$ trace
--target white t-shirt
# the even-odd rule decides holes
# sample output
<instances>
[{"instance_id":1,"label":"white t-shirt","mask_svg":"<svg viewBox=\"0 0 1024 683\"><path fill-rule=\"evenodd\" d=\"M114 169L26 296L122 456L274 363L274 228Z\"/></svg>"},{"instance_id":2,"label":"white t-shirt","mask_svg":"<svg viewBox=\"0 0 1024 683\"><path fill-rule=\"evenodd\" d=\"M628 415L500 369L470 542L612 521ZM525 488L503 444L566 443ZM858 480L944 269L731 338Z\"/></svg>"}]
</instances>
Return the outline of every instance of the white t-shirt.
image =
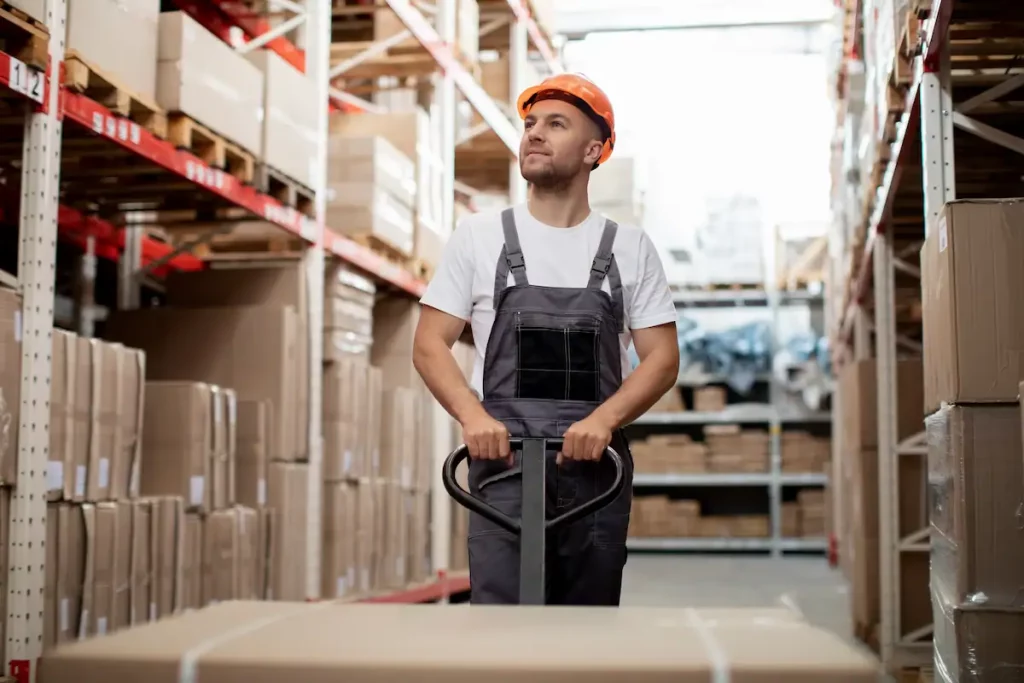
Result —
<instances>
[{"instance_id":1,"label":"white t-shirt","mask_svg":"<svg viewBox=\"0 0 1024 683\"><path fill-rule=\"evenodd\" d=\"M471 387L481 396L484 356L494 317L493 300L496 265L504 243L500 209L468 215L460 221L445 248L436 272L421 300L423 304L470 322L476 351ZM533 218L524 202L515 206L515 220L530 284L551 287L583 288L588 284L592 262L599 245L606 219L594 211L579 225L567 228L548 226ZM676 321L676 311L663 268L655 248L646 233L634 226L619 224L613 250L622 282L626 324L620 338L623 378L631 371L628 353L632 330L657 326ZM508 284L514 284L514 277L509 273ZM610 291L606 277L603 288Z\"/></svg>"}]
</instances>

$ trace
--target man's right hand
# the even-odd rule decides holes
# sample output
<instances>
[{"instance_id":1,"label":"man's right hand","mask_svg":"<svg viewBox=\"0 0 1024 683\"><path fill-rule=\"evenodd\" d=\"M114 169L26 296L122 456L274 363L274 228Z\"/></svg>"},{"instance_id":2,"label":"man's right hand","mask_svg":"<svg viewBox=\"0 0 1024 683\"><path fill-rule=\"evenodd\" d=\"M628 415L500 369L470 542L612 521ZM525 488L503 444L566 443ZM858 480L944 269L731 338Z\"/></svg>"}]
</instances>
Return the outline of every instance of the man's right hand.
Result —
<instances>
[{"instance_id":1,"label":"man's right hand","mask_svg":"<svg viewBox=\"0 0 1024 683\"><path fill-rule=\"evenodd\" d=\"M511 462L511 454L508 429L500 422L496 420L486 413L482 413L468 420L462 424L464 440L471 458L485 460L507 460Z\"/></svg>"}]
</instances>

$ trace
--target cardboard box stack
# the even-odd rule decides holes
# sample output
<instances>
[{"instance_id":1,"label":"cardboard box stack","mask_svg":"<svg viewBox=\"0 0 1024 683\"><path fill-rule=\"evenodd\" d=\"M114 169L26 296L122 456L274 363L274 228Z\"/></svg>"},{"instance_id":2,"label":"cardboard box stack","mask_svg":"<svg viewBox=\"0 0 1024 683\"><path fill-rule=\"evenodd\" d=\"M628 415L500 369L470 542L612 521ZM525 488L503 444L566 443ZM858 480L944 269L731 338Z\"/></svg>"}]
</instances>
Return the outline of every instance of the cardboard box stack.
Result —
<instances>
[{"instance_id":1,"label":"cardboard box stack","mask_svg":"<svg viewBox=\"0 0 1024 683\"><path fill-rule=\"evenodd\" d=\"M479 37L480 13L477 0L456 0L455 7L456 16L455 20L456 30L455 51L464 65L471 66L477 62L480 41ZM383 41L406 30L406 26L393 10L385 8L373 13L373 41ZM423 50L414 37L399 44L390 52L406 53Z\"/></svg>"},{"instance_id":2,"label":"cardboard box stack","mask_svg":"<svg viewBox=\"0 0 1024 683\"><path fill-rule=\"evenodd\" d=\"M655 538L698 537L701 532L701 511L699 502L694 500L674 499L664 496L651 495L634 497L631 513L629 536L637 538Z\"/></svg>"},{"instance_id":3,"label":"cardboard box stack","mask_svg":"<svg viewBox=\"0 0 1024 683\"><path fill-rule=\"evenodd\" d=\"M649 474L698 473L707 471L708 447L705 443L694 441L687 435L651 435L644 441L634 441L629 445L634 461L634 469L637 474Z\"/></svg>"},{"instance_id":4,"label":"cardboard box stack","mask_svg":"<svg viewBox=\"0 0 1024 683\"><path fill-rule=\"evenodd\" d=\"M258 158L263 155L264 117L264 75L259 68L184 12L160 12L159 17L156 62L156 103L167 112L179 112L243 148ZM97 35L110 36L109 26ZM297 155L303 150L301 146L292 153ZM119 6L123 2L109 2Z\"/></svg>"},{"instance_id":5,"label":"cardboard box stack","mask_svg":"<svg viewBox=\"0 0 1024 683\"><path fill-rule=\"evenodd\" d=\"M825 497L823 489L813 489L809 488L798 491L797 500L799 508L799 520L800 536L814 538L823 538L825 534Z\"/></svg>"},{"instance_id":6,"label":"cardboard box stack","mask_svg":"<svg viewBox=\"0 0 1024 683\"><path fill-rule=\"evenodd\" d=\"M67 49L100 73L109 74L138 101L151 102L157 97L158 27L160 16L160 0L72 0L67 3ZM27 3L26 11L35 18L45 22L47 18L40 1L36 8L34 0ZM20 0L13 4L18 8L25 0ZM116 36L118 40L111 40L111 36Z\"/></svg>"},{"instance_id":7,"label":"cardboard box stack","mask_svg":"<svg viewBox=\"0 0 1024 683\"><path fill-rule=\"evenodd\" d=\"M763 473L768 471L770 446L770 439L768 433L762 430L743 429L738 425L706 425L704 429L705 442L709 448L708 461L708 471L720 473Z\"/></svg>"},{"instance_id":8,"label":"cardboard box stack","mask_svg":"<svg viewBox=\"0 0 1024 683\"><path fill-rule=\"evenodd\" d=\"M831 458L831 440L826 437L820 437L801 431L786 431L781 433L781 471L788 473L821 473Z\"/></svg>"},{"instance_id":9,"label":"cardboard box stack","mask_svg":"<svg viewBox=\"0 0 1024 683\"><path fill-rule=\"evenodd\" d=\"M839 556L843 569L849 580L853 617L859 633L871 633L880 620L878 445L877 365L873 359L850 364L840 371L837 390L840 398L843 442L842 472L838 473L844 492L843 528L837 530L840 545ZM904 603L901 608L904 633L928 625L931 617L928 606L928 558L922 553L901 553L900 570L905 579L901 593ZM920 433L924 427L922 363L918 360L899 360L896 369L898 393L897 410L897 438L903 440ZM908 455L900 457L899 487L901 500L911 501L923 491L924 477L920 460ZM901 533L905 536L927 525L925 509L910 506L900 514Z\"/></svg>"},{"instance_id":10,"label":"cardboard box stack","mask_svg":"<svg viewBox=\"0 0 1024 683\"><path fill-rule=\"evenodd\" d=\"M992 680L1024 670L1024 535L1019 515L1024 503L1024 458L1020 394L1024 371L1024 321L1018 303L1024 294L1024 276L1014 262L1024 256L1024 199L996 201L959 201L947 204L921 250L924 341L924 402L927 413L928 471L931 536L931 606L933 611L936 671L947 680Z\"/></svg>"},{"instance_id":11,"label":"cardboard box stack","mask_svg":"<svg viewBox=\"0 0 1024 683\"><path fill-rule=\"evenodd\" d=\"M441 216L443 169L438 131L426 110L415 106L407 110L356 116L332 117L329 147L329 184L334 197L329 199L327 224L334 230L347 234L370 234L377 237L387 230L383 240L400 253L432 267L438 263L443 247L449 236L449 229L442 225ZM383 138L387 143L370 141L375 138ZM410 204L409 193L414 195ZM387 235L394 236L390 243Z\"/></svg>"},{"instance_id":12,"label":"cardboard box stack","mask_svg":"<svg viewBox=\"0 0 1024 683\"><path fill-rule=\"evenodd\" d=\"M725 388L716 386L697 387L694 391L694 410L700 412L717 412L725 410L727 402L727 393Z\"/></svg>"}]
</instances>

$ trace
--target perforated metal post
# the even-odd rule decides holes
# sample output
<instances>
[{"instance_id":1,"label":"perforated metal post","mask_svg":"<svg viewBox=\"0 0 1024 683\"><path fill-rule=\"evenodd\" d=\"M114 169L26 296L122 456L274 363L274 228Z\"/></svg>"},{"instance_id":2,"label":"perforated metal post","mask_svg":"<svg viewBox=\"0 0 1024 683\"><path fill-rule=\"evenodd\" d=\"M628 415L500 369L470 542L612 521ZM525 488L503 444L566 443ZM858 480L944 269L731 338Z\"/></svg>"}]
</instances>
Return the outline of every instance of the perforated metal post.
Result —
<instances>
[{"instance_id":1,"label":"perforated metal post","mask_svg":"<svg viewBox=\"0 0 1024 683\"><path fill-rule=\"evenodd\" d=\"M8 548L6 643L7 671L23 683L35 681L35 664L42 651L46 537L46 478L49 442L51 360L58 199L62 127L56 115L59 103L58 72L64 54L66 0L47 0L45 21L50 30L50 84L46 113L31 113L27 116L23 157L18 281L23 299L20 328L22 351L16 485L12 496Z\"/></svg>"},{"instance_id":2,"label":"perforated metal post","mask_svg":"<svg viewBox=\"0 0 1024 683\"><path fill-rule=\"evenodd\" d=\"M322 521L322 377L325 256L324 248L325 228L328 136L329 132L328 110L330 54L331 30L331 0L306 0L306 22L300 36L306 55L306 73L316 85L315 101L324 105L318 107L316 158L312 177L317 235L317 241L304 251L303 265L307 281L307 318L309 345L308 489L306 534L307 558L306 595L309 600L321 597Z\"/></svg>"}]
</instances>

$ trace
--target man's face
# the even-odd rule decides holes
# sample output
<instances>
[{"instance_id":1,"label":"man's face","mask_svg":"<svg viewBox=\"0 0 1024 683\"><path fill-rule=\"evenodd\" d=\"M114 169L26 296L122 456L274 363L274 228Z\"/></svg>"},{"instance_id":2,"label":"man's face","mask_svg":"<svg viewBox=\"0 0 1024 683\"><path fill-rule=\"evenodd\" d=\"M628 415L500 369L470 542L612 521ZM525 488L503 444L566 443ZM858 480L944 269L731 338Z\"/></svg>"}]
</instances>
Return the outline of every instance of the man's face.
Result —
<instances>
[{"instance_id":1,"label":"man's face","mask_svg":"<svg viewBox=\"0 0 1024 683\"><path fill-rule=\"evenodd\" d=\"M584 170L589 171L600 156L602 145L598 126L576 107L560 100L549 99L539 101L533 105L524 121L524 134L521 141L519 158L521 174L529 182L539 187L554 187L566 184Z\"/></svg>"}]
</instances>

